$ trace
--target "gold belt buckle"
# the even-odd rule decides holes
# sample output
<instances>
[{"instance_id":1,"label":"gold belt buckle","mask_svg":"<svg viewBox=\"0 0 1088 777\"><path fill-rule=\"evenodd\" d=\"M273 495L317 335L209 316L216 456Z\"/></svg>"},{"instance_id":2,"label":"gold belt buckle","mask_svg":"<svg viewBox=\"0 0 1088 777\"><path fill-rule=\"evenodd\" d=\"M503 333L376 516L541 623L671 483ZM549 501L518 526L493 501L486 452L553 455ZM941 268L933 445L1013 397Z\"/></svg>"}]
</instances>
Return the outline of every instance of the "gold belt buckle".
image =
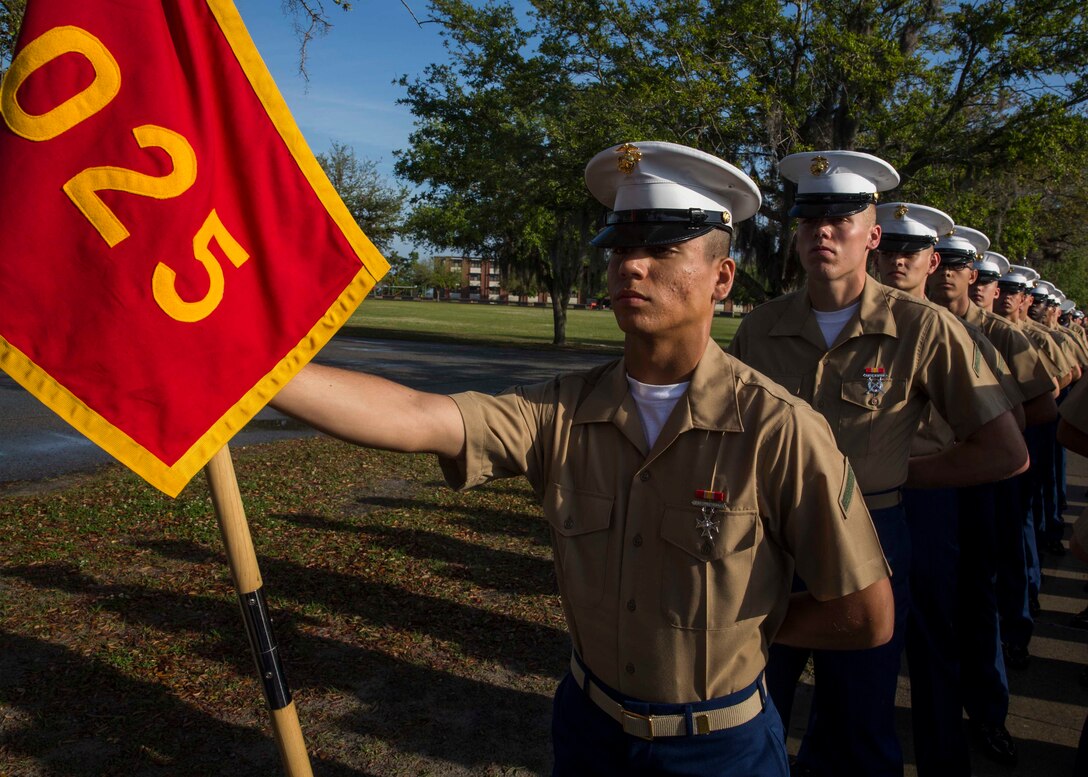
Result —
<instances>
[{"instance_id":1,"label":"gold belt buckle","mask_svg":"<svg viewBox=\"0 0 1088 777\"><path fill-rule=\"evenodd\" d=\"M644 740L650 741L655 737L653 716L644 715L632 712L625 709L621 709L621 715L623 719L623 727L625 732ZM627 725L627 720L641 720L647 722L649 730L649 735L645 736L628 730Z\"/></svg>"}]
</instances>

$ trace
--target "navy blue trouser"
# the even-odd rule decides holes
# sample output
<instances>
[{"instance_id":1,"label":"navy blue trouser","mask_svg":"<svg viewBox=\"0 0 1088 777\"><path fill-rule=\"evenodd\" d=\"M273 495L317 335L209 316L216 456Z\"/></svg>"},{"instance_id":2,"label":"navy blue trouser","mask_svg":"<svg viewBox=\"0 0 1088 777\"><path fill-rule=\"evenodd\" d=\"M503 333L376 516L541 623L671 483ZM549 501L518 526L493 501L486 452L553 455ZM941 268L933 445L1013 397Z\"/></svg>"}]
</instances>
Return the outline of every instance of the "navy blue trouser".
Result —
<instances>
[{"instance_id":1,"label":"navy blue trouser","mask_svg":"<svg viewBox=\"0 0 1088 777\"><path fill-rule=\"evenodd\" d=\"M1058 431L1058 420L1025 429L1024 434L1028 444L1028 452L1031 456L1031 470L1036 474L1028 503L1031 513L1031 524L1035 529L1036 560L1029 577L1032 593L1038 597L1042 577L1042 568L1038 558L1038 547L1041 542L1053 539L1055 522L1062 527L1057 532L1064 535L1064 526L1058 512L1058 487L1054 479L1054 454L1055 436Z\"/></svg>"},{"instance_id":2,"label":"navy blue trouser","mask_svg":"<svg viewBox=\"0 0 1088 777\"><path fill-rule=\"evenodd\" d=\"M998 583L1000 558L998 536L998 504L994 496L1000 493L1006 500L1011 487L998 484L986 484L959 489L960 511L960 579L957 615L963 706L971 720L991 726L1003 726L1007 717L1009 702L1009 689L1002 650L998 609ZM1026 581L1021 553L1020 557L1021 581L1020 606L1026 609ZM1016 526L1012 539L1022 547L1020 532ZM1013 498L1010 502L1015 506L1019 501Z\"/></svg>"},{"instance_id":3,"label":"navy blue trouser","mask_svg":"<svg viewBox=\"0 0 1088 777\"><path fill-rule=\"evenodd\" d=\"M1034 528L1030 521L1030 512L1026 511L1023 490L1031 487L1033 476L1030 471L995 484L995 521L998 563L997 592L1001 642L1026 649L1033 632L1033 620L1029 608L1029 574L1032 562L1031 552L1034 547Z\"/></svg>"},{"instance_id":4,"label":"navy blue trouser","mask_svg":"<svg viewBox=\"0 0 1088 777\"><path fill-rule=\"evenodd\" d=\"M807 730L798 755L799 762L819 775L833 775L837 777L900 777L903 773L903 758L895 727L895 695L910 603L909 575L911 548L903 507L899 506L871 512L885 555L893 571L891 583L895 602L895 629L891 641L885 645L867 650L811 650L816 678L814 697ZM772 644L767 672L768 688L776 706L787 713L792 707L792 696L810 651Z\"/></svg>"},{"instance_id":5,"label":"navy blue trouser","mask_svg":"<svg viewBox=\"0 0 1088 777\"><path fill-rule=\"evenodd\" d=\"M1043 536L1047 501L1053 502L1053 495L1048 501L1046 494L1054 490L1053 465L1053 424L1047 423L1026 428L1024 434L1031 460L1030 467L1021 485L1026 521L1024 532L1025 551L1028 564L1028 578L1029 594L1033 597L1038 597L1041 584L1041 565L1038 550L1038 540Z\"/></svg>"},{"instance_id":6,"label":"navy blue trouser","mask_svg":"<svg viewBox=\"0 0 1088 777\"><path fill-rule=\"evenodd\" d=\"M962 723L962 697L960 676L960 646L957 636L960 546L959 537L959 502L957 489L904 489L904 505L911 544L910 590L911 596L905 643L910 680L912 728L918 774L922 777L951 777L971 774L968 746Z\"/></svg>"},{"instance_id":7,"label":"navy blue trouser","mask_svg":"<svg viewBox=\"0 0 1088 777\"><path fill-rule=\"evenodd\" d=\"M1063 514L1068 507L1067 496L1067 458L1066 449L1055 439L1055 469L1056 491L1057 517L1056 531L1049 539L1063 540L1065 525Z\"/></svg>"},{"instance_id":8,"label":"navy blue trouser","mask_svg":"<svg viewBox=\"0 0 1088 777\"><path fill-rule=\"evenodd\" d=\"M1061 541L1064 537L1065 524L1063 514L1067 506L1067 482L1066 475L1067 463L1066 450L1057 440L1056 436L1057 422L1054 422L1055 435L1054 442L1054 466L1055 488L1054 493L1055 509L1051 520L1047 526L1046 537L1047 541ZM1057 400L1059 406L1071 390L1067 387L1061 391Z\"/></svg>"},{"instance_id":9,"label":"navy blue trouser","mask_svg":"<svg viewBox=\"0 0 1088 777\"><path fill-rule=\"evenodd\" d=\"M558 687L554 698L552 728L554 761L553 777L589 777L677 775L703 777L725 775L740 777L788 777L789 770L784 737L779 716L768 696L763 711L746 724L706 734L645 740L625 733L615 720L593 703L568 672ZM742 701L755 693L763 693L758 680L749 687L708 704L651 704L626 698L609 690L598 681L598 685L629 710L641 714L679 714Z\"/></svg>"}]
</instances>

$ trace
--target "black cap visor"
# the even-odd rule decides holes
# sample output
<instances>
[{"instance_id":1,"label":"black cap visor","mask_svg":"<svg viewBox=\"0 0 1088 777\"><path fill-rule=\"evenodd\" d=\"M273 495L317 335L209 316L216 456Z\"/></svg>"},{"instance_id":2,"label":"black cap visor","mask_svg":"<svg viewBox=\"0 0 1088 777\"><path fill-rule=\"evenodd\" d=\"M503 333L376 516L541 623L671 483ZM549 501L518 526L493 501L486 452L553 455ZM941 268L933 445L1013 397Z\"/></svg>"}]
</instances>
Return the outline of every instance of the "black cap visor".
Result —
<instances>
[{"instance_id":1,"label":"black cap visor","mask_svg":"<svg viewBox=\"0 0 1088 777\"><path fill-rule=\"evenodd\" d=\"M800 218L827 218L847 216L862 212L876 201L876 195L859 193L857 194L828 194L820 195L806 194L797 196L792 207L789 212L789 216Z\"/></svg>"},{"instance_id":2,"label":"black cap visor","mask_svg":"<svg viewBox=\"0 0 1088 777\"><path fill-rule=\"evenodd\" d=\"M994 282L998 280L1000 276L999 274L992 271L984 270L979 270L976 282L978 284L986 284Z\"/></svg>"},{"instance_id":3,"label":"black cap visor","mask_svg":"<svg viewBox=\"0 0 1088 777\"><path fill-rule=\"evenodd\" d=\"M1017 293L1025 291L1025 287L1022 283L1003 281L999 280L998 283L999 290L1009 293Z\"/></svg>"},{"instance_id":4,"label":"black cap visor","mask_svg":"<svg viewBox=\"0 0 1088 777\"><path fill-rule=\"evenodd\" d=\"M946 249L938 249L938 253L940 257L940 266L954 267L966 264L973 264L978 257L973 253L956 249Z\"/></svg>"},{"instance_id":5,"label":"black cap visor","mask_svg":"<svg viewBox=\"0 0 1088 777\"><path fill-rule=\"evenodd\" d=\"M885 233L881 234L881 239L877 251L900 253L914 253L932 247L936 244L936 238L916 235Z\"/></svg>"},{"instance_id":6,"label":"black cap visor","mask_svg":"<svg viewBox=\"0 0 1088 777\"><path fill-rule=\"evenodd\" d=\"M732 232L732 227L724 220L722 212L705 212L699 209L660 209L612 212L608 214L605 227L590 241L591 245L600 248L629 247L675 244L699 237L715 229Z\"/></svg>"}]
</instances>

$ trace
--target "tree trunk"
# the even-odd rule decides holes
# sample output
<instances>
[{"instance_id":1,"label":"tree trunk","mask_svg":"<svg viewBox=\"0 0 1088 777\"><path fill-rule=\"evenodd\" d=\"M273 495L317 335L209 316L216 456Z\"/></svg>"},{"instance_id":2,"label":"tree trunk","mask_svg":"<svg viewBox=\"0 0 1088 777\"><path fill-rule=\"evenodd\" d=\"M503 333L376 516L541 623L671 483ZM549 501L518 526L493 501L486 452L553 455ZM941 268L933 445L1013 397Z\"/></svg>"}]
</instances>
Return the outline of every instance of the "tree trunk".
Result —
<instances>
[{"instance_id":1,"label":"tree trunk","mask_svg":"<svg viewBox=\"0 0 1088 777\"><path fill-rule=\"evenodd\" d=\"M553 322L553 345L566 345L566 326L569 289L566 290L559 288L562 284L554 280L550 285L550 293L552 302Z\"/></svg>"}]
</instances>

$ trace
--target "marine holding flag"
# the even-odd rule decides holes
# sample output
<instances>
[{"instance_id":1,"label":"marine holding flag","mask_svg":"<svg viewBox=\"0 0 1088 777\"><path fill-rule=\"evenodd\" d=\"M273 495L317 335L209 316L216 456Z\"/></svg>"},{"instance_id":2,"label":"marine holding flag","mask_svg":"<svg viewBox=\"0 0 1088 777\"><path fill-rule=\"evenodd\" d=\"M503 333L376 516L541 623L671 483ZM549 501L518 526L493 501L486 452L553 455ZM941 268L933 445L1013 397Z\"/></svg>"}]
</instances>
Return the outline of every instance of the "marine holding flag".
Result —
<instances>
[{"instance_id":1,"label":"marine holding flag","mask_svg":"<svg viewBox=\"0 0 1088 777\"><path fill-rule=\"evenodd\" d=\"M260 576L226 443L330 338L389 267L348 212L310 152L230 0L167 0L121 3L104 0L32 0L27 7L13 60L0 89L0 168L8 185L0 189L0 301L0 368L82 433L165 493L174 497L205 464L242 614L287 775L305 777L312 774L269 618Z\"/></svg>"},{"instance_id":2,"label":"marine holding flag","mask_svg":"<svg viewBox=\"0 0 1088 777\"><path fill-rule=\"evenodd\" d=\"M786 776L789 772L781 723L762 678L771 642L824 649L869 648L889 640L893 626L889 570L854 475L824 420L805 404L721 350L709 336L715 304L729 294L736 267L729 254L733 223L751 217L761 204L757 187L743 172L714 156L669 142L636 142L609 148L591 159L586 170L587 187L608 210L607 225L592 242L611 251L607 278L615 315L625 337L623 357L609 364L493 396L471 392L447 396L416 391L374 376L310 365L271 402L275 407L337 437L368 447L437 453L449 485L461 489L520 474L532 484L551 528L556 571L573 648L570 669L556 692L553 722L554 774L733 774ZM807 592L790 595L794 572L806 583Z\"/></svg>"}]
</instances>

